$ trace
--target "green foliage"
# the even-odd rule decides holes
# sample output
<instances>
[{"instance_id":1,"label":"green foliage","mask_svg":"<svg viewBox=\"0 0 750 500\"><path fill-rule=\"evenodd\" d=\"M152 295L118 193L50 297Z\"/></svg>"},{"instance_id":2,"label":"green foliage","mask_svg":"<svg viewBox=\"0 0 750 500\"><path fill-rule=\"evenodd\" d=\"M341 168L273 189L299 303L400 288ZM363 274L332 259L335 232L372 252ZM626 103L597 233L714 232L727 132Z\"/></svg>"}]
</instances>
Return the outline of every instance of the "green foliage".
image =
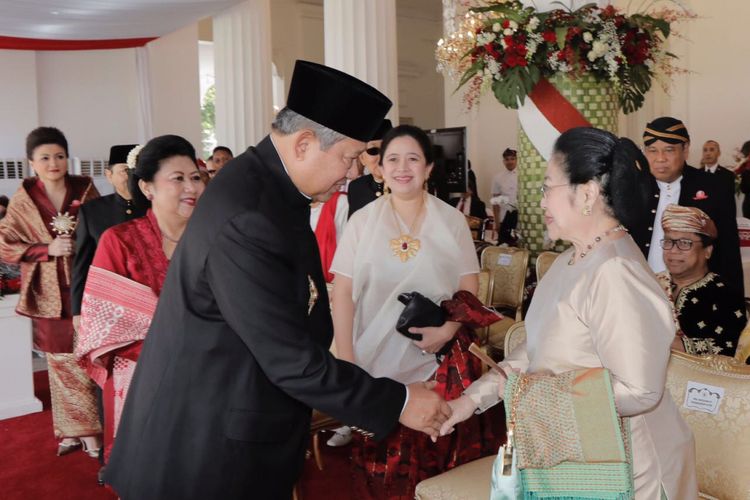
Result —
<instances>
[{"instance_id":1,"label":"green foliage","mask_svg":"<svg viewBox=\"0 0 750 500\"><path fill-rule=\"evenodd\" d=\"M212 150L212 146L215 141L215 100L216 92L215 85L211 85L205 93L201 107L201 120L203 151L206 157L210 155Z\"/></svg>"}]
</instances>

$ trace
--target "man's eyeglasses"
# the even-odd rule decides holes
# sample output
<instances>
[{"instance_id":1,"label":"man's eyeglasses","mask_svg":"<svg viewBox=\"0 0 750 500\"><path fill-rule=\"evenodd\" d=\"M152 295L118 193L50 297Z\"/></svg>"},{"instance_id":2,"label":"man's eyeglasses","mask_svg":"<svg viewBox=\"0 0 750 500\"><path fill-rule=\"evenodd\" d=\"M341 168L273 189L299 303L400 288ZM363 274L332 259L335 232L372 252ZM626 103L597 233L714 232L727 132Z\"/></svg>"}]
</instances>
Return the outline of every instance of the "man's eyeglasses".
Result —
<instances>
[{"instance_id":1,"label":"man's eyeglasses","mask_svg":"<svg viewBox=\"0 0 750 500\"><path fill-rule=\"evenodd\" d=\"M661 240L660 241L660 245L663 249L667 250L671 250L675 246L682 251L689 251L698 240L687 239L689 238L672 239L666 238Z\"/></svg>"},{"instance_id":2,"label":"man's eyeglasses","mask_svg":"<svg viewBox=\"0 0 750 500\"><path fill-rule=\"evenodd\" d=\"M541 185L539 189L541 194L544 199L552 189L557 187L568 186L571 184L567 183L565 184L561 184L548 186L544 184Z\"/></svg>"},{"instance_id":3,"label":"man's eyeglasses","mask_svg":"<svg viewBox=\"0 0 750 500\"><path fill-rule=\"evenodd\" d=\"M380 153L380 148L378 147L370 147L365 150L366 153L371 156L378 156Z\"/></svg>"}]
</instances>

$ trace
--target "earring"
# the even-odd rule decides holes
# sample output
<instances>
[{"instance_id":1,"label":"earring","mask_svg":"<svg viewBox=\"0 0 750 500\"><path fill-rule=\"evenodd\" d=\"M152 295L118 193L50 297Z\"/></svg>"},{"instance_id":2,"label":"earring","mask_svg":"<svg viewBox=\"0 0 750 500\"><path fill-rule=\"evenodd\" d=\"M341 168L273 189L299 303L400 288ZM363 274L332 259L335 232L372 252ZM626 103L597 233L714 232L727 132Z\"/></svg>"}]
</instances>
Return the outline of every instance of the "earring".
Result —
<instances>
[{"instance_id":1,"label":"earring","mask_svg":"<svg viewBox=\"0 0 750 500\"><path fill-rule=\"evenodd\" d=\"M150 201L154 200L153 199L153 195L149 193L147 196L147 199Z\"/></svg>"},{"instance_id":2,"label":"earring","mask_svg":"<svg viewBox=\"0 0 750 500\"><path fill-rule=\"evenodd\" d=\"M592 210L590 206L584 206L582 213L585 216L591 216L592 214Z\"/></svg>"}]
</instances>

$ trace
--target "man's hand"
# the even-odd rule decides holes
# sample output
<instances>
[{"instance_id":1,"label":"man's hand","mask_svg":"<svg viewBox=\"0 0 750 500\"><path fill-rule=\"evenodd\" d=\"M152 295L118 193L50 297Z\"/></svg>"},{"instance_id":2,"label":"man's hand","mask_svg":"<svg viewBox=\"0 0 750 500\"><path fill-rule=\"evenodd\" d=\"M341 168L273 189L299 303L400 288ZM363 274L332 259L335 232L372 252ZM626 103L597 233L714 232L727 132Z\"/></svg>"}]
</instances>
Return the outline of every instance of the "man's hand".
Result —
<instances>
[{"instance_id":1,"label":"man's hand","mask_svg":"<svg viewBox=\"0 0 750 500\"><path fill-rule=\"evenodd\" d=\"M442 436L449 434L453 431L456 424L468 419L473 415L477 408L477 406L472 399L465 395L448 402L448 404L452 410L452 416L441 425L440 434Z\"/></svg>"},{"instance_id":2,"label":"man's hand","mask_svg":"<svg viewBox=\"0 0 750 500\"><path fill-rule=\"evenodd\" d=\"M408 385L409 394L409 398L405 408L399 420L401 424L414 430L423 432L431 436L433 440L437 438L442 425L451 416L451 408L439 395L432 390L435 386L437 382L432 381L430 382L419 382Z\"/></svg>"}]
</instances>

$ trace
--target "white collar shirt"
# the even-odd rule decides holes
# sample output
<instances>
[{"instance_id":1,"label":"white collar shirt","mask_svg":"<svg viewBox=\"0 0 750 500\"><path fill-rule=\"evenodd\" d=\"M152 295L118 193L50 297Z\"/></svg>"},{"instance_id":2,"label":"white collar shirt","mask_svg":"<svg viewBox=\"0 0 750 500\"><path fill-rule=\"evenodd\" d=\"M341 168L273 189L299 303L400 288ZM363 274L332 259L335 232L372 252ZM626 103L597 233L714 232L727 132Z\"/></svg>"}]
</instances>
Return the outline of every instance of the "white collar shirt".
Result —
<instances>
[{"instance_id":1,"label":"white collar shirt","mask_svg":"<svg viewBox=\"0 0 750 500\"><path fill-rule=\"evenodd\" d=\"M660 245L660 241L664 238L664 232L661 223L662 216L668 204L679 204L682 175L678 179L670 183L663 182L657 180L657 184L660 192L658 205L656 211L655 216L652 222L652 236L648 253L648 264L655 274L666 270L666 266L663 259L663 250Z\"/></svg>"}]
</instances>

